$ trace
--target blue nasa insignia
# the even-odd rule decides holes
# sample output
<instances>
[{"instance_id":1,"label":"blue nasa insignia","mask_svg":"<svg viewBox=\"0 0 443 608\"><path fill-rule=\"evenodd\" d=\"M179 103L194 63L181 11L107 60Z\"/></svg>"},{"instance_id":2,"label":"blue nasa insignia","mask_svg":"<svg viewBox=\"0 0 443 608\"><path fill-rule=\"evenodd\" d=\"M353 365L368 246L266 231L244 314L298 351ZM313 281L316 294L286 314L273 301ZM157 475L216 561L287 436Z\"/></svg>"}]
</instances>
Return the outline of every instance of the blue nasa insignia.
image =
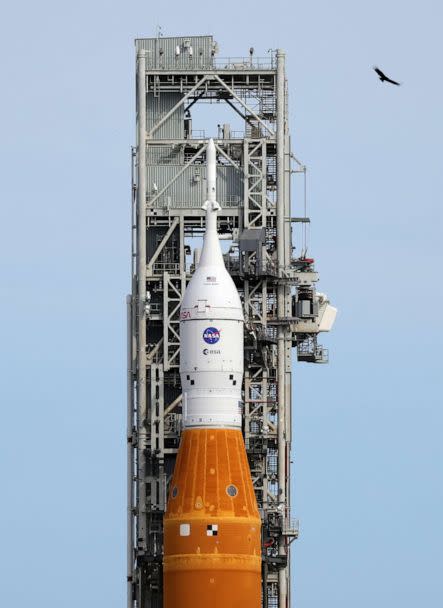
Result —
<instances>
[{"instance_id":1,"label":"blue nasa insignia","mask_svg":"<svg viewBox=\"0 0 443 608\"><path fill-rule=\"evenodd\" d=\"M220 331L217 329L213 327L209 327L204 330L203 334L203 338L206 343L210 344L214 344L218 342L220 338Z\"/></svg>"}]
</instances>

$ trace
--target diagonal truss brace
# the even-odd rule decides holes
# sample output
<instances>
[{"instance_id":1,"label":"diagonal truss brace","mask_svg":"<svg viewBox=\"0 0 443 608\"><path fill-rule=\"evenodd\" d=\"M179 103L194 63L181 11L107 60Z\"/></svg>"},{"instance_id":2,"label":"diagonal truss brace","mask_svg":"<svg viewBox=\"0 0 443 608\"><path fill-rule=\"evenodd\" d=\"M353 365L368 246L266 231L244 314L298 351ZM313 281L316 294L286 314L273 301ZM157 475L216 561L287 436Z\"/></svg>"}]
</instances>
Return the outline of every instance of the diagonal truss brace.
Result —
<instances>
[{"instance_id":1,"label":"diagonal truss brace","mask_svg":"<svg viewBox=\"0 0 443 608\"><path fill-rule=\"evenodd\" d=\"M197 91L206 80L210 80L209 76L206 75L201 78L199 82L183 96L180 100L159 122L155 124L152 128L147 134L147 139L151 138L154 133L178 110L193 93Z\"/></svg>"},{"instance_id":2,"label":"diagonal truss brace","mask_svg":"<svg viewBox=\"0 0 443 608\"><path fill-rule=\"evenodd\" d=\"M147 266L147 274L149 277L152 273L153 266L166 244L169 239L173 233L179 222L179 218L176 217L173 221L171 225L161 241L158 246L155 252L151 258Z\"/></svg>"},{"instance_id":3,"label":"diagonal truss brace","mask_svg":"<svg viewBox=\"0 0 443 608\"><path fill-rule=\"evenodd\" d=\"M276 136L275 135L274 131L245 103L217 74L214 74L214 79L218 81L233 97L237 101L241 104L244 109L248 112L267 130L272 137Z\"/></svg>"}]
</instances>

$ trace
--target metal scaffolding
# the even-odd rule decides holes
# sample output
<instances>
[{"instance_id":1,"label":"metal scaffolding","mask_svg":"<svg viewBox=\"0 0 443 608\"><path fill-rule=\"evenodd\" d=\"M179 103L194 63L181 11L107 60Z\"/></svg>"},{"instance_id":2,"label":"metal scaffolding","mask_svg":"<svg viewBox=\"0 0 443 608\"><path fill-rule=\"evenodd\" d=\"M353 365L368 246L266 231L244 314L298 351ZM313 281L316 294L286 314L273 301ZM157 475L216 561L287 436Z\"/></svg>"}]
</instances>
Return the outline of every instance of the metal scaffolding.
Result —
<instances>
[{"instance_id":1,"label":"metal scaffolding","mask_svg":"<svg viewBox=\"0 0 443 608\"><path fill-rule=\"evenodd\" d=\"M291 385L292 348L296 345L298 360L322 363L327 361L327 351L317 344L317 333L324 330L328 299L315 291L317 276L311 258L293 257L292 228L294 222L309 222L308 218L291 218L290 188L292 165L288 126L287 93L284 52L277 50L264 59L253 57L221 59L217 57L217 46L211 36L141 39L136 41L137 62L136 83L137 144L132 153L132 294L128 299L128 608L162 608L162 525L168 486L172 475L181 432L181 411L179 305L199 254L189 257L204 229L205 217L201 208L205 194L207 136L214 136L217 152L217 194L222 208L218 214L218 234L229 241L224 261L240 292L245 316L244 434L252 477L263 522L263 608L287 608L289 604L289 555L291 541L298 537L298 523L290 515ZM229 124L215 125L211 134L193 130L192 115L201 104L224 104L242 124L241 132L232 130Z\"/></svg>"}]
</instances>

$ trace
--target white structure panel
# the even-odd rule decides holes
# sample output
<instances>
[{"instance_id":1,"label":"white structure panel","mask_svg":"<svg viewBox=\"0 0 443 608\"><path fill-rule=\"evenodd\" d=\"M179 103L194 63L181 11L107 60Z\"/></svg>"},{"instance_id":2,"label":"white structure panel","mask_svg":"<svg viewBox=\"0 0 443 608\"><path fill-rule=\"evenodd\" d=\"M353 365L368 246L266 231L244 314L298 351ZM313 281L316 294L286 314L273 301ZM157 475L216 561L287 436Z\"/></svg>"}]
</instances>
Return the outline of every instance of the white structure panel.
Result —
<instances>
[{"instance_id":1,"label":"white structure panel","mask_svg":"<svg viewBox=\"0 0 443 608\"><path fill-rule=\"evenodd\" d=\"M221 391L209 393L207 390L184 392L183 405L183 420L185 428L195 427L208 428L206 427L223 428L241 428L242 418L242 406L240 390L237 395L229 394Z\"/></svg>"},{"instance_id":2,"label":"white structure panel","mask_svg":"<svg viewBox=\"0 0 443 608\"><path fill-rule=\"evenodd\" d=\"M243 374L243 322L236 320L206 320L182 320L180 332L182 348L180 362L181 383L184 396L184 427L197 426L232 427L237 428L241 426L242 405L241 400L241 390Z\"/></svg>"},{"instance_id":3,"label":"white structure panel","mask_svg":"<svg viewBox=\"0 0 443 608\"><path fill-rule=\"evenodd\" d=\"M200 263L187 287L183 300L181 308L181 319L184 320L188 318L231 318L243 320L243 313L240 299L236 288L231 277L223 265L206 265L202 266ZM217 246L219 246L217 238Z\"/></svg>"},{"instance_id":4,"label":"white structure panel","mask_svg":"<svg viewBox=\"0 0 443 608\"><path fill-rule=\"evenodd\" d=\"M243 321L231 320L203 319L205 320L196 320L182 321L180 325L181 350L180 357L180 373L198 372L202 373L219 371L236 372L243 376Z\"/></svg>"},{"instance_id":5,"label":"white structure panel","mask_svg":"<svg viewBox=\"0 0 443 608\"><path fill-rule=\"evenodd\" d=\"M319 325L319 332L329 332L332 328L336 318L337 312L337 308L327 304Z\"/></svg>"}]
</instances>

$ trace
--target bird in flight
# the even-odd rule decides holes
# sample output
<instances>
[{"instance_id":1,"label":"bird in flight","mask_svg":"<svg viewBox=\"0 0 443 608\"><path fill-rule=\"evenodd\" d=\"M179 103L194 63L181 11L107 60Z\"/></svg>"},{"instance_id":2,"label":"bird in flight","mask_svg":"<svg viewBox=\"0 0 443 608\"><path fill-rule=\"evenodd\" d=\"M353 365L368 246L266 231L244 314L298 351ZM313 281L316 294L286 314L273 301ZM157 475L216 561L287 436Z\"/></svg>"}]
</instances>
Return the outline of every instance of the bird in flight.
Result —
<instances>
[{"instance_id":1,"label":"bird in flight","mask_svg":"<svg viewBox=\"0 0 443 608\"><path fill-rule=\"evenodd\" d=\"M381 82L388 82L395 85L400 86L401 83L395 81L386 76L377 66L372 67L377 74L378 75Z\"/></svg>"}]
</instances>

